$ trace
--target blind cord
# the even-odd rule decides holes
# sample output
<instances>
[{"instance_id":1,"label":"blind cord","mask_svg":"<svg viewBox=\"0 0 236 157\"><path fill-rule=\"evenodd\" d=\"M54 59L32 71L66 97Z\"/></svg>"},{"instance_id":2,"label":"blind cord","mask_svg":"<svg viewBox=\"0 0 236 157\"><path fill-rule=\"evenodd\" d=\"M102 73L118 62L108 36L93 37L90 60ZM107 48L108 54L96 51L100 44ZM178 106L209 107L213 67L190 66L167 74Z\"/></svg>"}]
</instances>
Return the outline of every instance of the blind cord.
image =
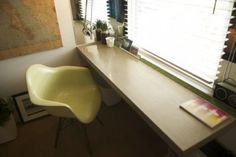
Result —
<instances>
[{"instance_id":1,"label":"blind cord","mask_svg":"<svg viewBox=\"0 0 236 157\"><path fill-rule=\"evenodd\" d=\"M212 14L216 13L215 12L217 0L215 0L213 8L213 13Z\"/></svg>"}]
</instances>

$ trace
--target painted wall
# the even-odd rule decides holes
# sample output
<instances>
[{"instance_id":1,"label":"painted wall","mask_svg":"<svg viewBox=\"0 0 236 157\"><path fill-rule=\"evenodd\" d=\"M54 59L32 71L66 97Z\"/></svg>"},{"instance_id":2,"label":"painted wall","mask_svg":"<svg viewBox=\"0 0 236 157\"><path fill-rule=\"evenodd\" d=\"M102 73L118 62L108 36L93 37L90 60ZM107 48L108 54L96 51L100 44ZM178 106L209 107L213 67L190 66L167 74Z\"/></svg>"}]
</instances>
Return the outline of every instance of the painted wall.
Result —
<instances>
[{"instance_id":1,"label":"painted wall","mask_svg":"<svg viewBox=\"0 0 236 157\"><path fill-rule=\"evenodd\" d=\"M226 70L226 67L228 63L229 62L225 60L224 59L221 63L222 68L221 66L220 71L221 71L219 75L219 79L222 80L223 78L224 73L222 72ZM236 63L233 63L229 74L229 77L234 79L236 82Z\"/></svg>"},{"instance_id":2,"label":"painted wall","mask_svg":"<svg viewBox=\"0 0 236 157\"><path fill-rule=\"evenodd\" d=\"M236 157L236 127L235 127L223 135L218 138L218 139L220 142L222 144L227 148L231 150L231 152L232 150L234 154ZM234 79L235 81L236 79L236 64L232 64L232 66L231 70L229 74L229 77ZM222 66L220 70L222 72L219 75L219 79L222 80L223 78L224 72L223 74L224 70L225 72L226 66L228 62L224 60L221 64L221 66Z\"/></svg>"},{"instance_id":3,"label":"painted wall","mask_svg":"<svg viewBox=\"0 0 236 157\"><path fill-rule=\"evenodd\" d=\"M63 44L63 47L46 51L41 52L28 55L9 59L0 61L0 97L8 97L12 95L26 90L26 86L25 77L26 70L30 65L38 63L47 65L51 66L68 65L79 65L78 55L76 53L76 47L73 29L73 24L71 8L70 4L70 0L55 0L55 6L60 30Z\"/></svg>"}]
</instances>

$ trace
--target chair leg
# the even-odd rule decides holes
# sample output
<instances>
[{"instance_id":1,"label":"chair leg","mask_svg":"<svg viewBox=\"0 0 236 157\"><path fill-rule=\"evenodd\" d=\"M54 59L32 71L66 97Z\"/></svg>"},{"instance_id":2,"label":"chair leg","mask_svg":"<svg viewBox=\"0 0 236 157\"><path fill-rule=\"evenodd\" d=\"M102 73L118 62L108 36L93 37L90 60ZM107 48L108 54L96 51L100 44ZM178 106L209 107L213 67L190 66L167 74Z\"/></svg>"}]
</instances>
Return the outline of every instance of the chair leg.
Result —
<instances>
[{"instance_id":1,"label":"chair leg","mask_svg":"<svg viewBox=\"0 0 236 157\"><path fill-rule=\"evenodd\" d=\"M54 144L54 148L57 148L59 136L62 128L62 119L60 116L58 123L58 125L55 139Z\"/></svg>"},{"instance_id":2,"label":"chair leg","mask_svg":"<svg viewBox=\"0 0 236 157\"><path fill-rule=\"evenodd\" d=\"M85 137L86 142L85 140L88 150L89 154L92 154L92 149L90 144L88 135L87 131L87 127L86 124L82 124L82 127L84 131Z\"/></svg>"},{"instance_id":3,"label":"chair leg","mask_svg":"<svg viewBox=\"0 0 236 157\"><path fill-rule=\"evenodd\" d=\"M96 118L100 124L100 125L104 126L104 124L101 119L97 116Z\"/></svg>"}]
</instances>

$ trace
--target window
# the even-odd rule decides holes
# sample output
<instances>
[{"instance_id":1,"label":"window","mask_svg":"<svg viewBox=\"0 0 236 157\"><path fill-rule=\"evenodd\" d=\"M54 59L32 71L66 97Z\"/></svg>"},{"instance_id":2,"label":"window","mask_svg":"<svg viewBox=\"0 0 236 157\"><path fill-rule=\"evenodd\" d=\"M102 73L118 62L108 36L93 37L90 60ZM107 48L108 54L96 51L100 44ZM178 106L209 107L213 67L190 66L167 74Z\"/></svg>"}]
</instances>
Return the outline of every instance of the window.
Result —
<instances>
[{"instance_id":1,"label":"window","mask_svg":"<svg viewBox=\"0 0 236 157\"><path fill-rule=\"evenodd\" d=\"M225 47L226 36L230 21L234 3L234 0L128 0L128 37L137 45L145 49L154 55L159 57L174 66L179 68L197 78L212 86L217 74L218 66Z\"/></svg>"},{"instance_id":2,"label":"window","mask_svg":"<svg viewBox=\"0 0 236 157\"><path fill-rule=\"evenodd\" d=\"M107 9L107 0L87 0L88 5L87 6L87 19L88 21L92 21L92 23L96 23L94 22L98 19L106 21L108 20ZM82 17L85 18L86 6L86 0L81 0L82 12ZM91 11L92 9L92 12ZM91 15L92 14L92 17Z\"/></svg>"}]
</instances>

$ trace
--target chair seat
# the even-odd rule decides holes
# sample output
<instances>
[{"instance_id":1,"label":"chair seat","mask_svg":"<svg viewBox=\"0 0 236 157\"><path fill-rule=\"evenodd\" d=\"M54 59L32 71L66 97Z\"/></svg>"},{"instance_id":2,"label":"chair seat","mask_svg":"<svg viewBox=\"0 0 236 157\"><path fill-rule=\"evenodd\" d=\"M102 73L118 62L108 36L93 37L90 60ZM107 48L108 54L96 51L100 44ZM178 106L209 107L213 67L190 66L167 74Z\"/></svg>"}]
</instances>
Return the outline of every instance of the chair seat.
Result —
<instances>
[{"instance_id":1,"label":"chair seat","mask_svg":"<svg viewBox=\"0 0 236 157\"><path fill-rule=\"evenodd\" d=\"M47 91L51 93L47 98L48 100L62 103L67 104L70 108L74 115L71 115L71 118L75 117L79 119L80 121L84 123L88 123L92 121L95 117L97 115L98 107L100 107L100 96L98 93L97 88L93 86L84 88L85 89L81 89L79 84L74 84L71 88L67 88L67 84L63 84L63 86L59 87L62 89L55 91Z\"/></svg>"},{"instance_id":2,"label":"chair seat","mask_svg":"<svg viewBox=\"0 0 236 157\"><path fill-rule=\"evenodd\" d=\"M30 67L27 72L27 84L31 101L35 104L44 107L50 114L62 117L76 118L83 123L89 123L94 120L100 108L101 104L101 95L99 90L92 77L90 72L86 67L64 66L55 68L51 68L46 66L37 64Z\"/></svg>"}]
</instances>

